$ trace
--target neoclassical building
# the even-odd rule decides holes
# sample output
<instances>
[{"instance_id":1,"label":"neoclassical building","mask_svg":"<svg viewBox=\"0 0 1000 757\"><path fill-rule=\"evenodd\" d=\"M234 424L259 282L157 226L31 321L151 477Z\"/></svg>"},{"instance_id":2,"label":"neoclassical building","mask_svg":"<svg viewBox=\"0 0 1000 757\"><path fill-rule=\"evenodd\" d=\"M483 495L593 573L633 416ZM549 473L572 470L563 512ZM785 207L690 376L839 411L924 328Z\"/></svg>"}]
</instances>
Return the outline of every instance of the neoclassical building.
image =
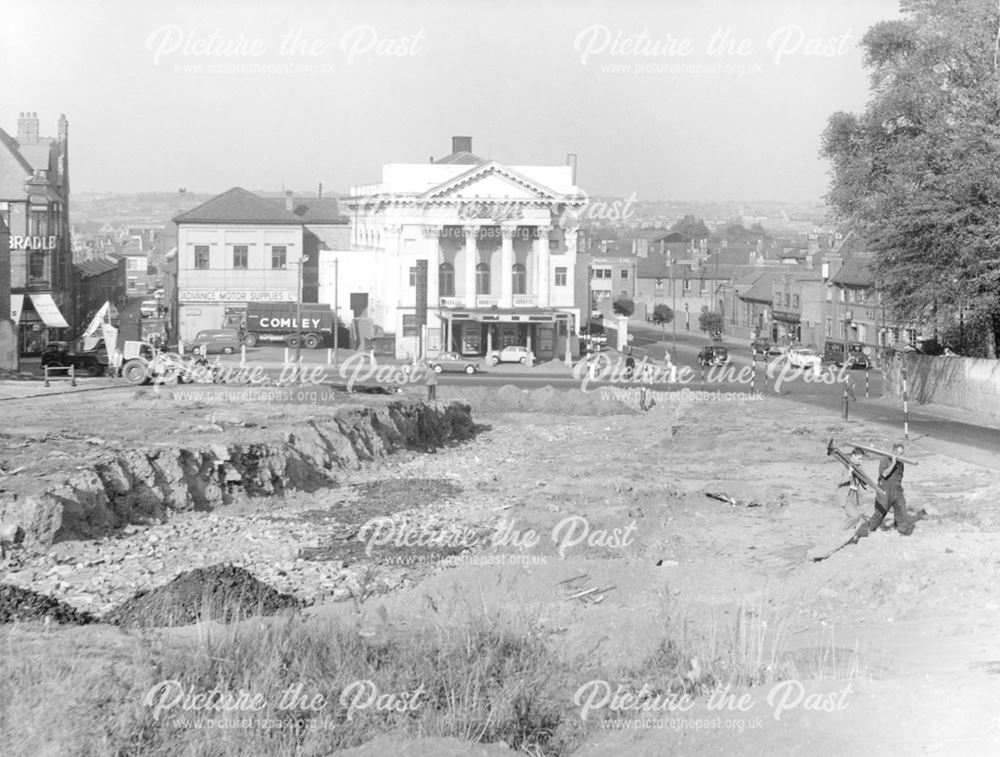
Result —
<instances>
[{"instance_id":1,"label":"neoclassical building","mask_svg":"<svg viewBox=\"0 0 1000 757\"><path fill-rule=\"evenodd\" d=\"M577 216L586 199L575 185L572 166L509 166L473 155L470 137L453 137L451 155L428 163L384 165L381 184L353 186L350 197L342 201L351 216L353 250L370 252L373 275L368 314L382 332L396 335L396 355L401 357L450 351L482 356L508 345L526 345L538 359L565 358L567 348L573 350L580 317L574 286L577 257ZM426 323L419 306L423 301L422 265L426 265Z\"/></svg>"}]
</instances>

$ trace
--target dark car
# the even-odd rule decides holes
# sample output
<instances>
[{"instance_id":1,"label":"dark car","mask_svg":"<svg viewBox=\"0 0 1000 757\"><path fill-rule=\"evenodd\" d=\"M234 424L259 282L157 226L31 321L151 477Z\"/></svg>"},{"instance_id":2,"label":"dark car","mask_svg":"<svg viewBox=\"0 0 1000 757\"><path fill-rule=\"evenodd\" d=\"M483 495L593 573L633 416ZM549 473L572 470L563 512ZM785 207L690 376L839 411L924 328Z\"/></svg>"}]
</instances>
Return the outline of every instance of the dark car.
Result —
<instances>
[{"instance_id":1,"label":"dark car","mask_svg":"<svg viewBox=\"0 0 1000 757\"><path fill-rule=\"evenodd\" d=\"M728 360L728 351L726 347L711 345L707 345L698 354L698 359L701 365L705 366L714 365L724 365Z\"/></svg>"},{"instance_id":2,"label":"dark car","mask_svg":"<svg viewBox=\"0 0 1000 757\"><path fill-rule=\"evenodd\" d=\"M869 355L865 353L863 345L859 344L849 344L848 356L846 363L847 367L851 369L868 369L872 367L872 361ZM834 363L838 367L845 365L844 354L844 344L841 342L827 342L824 347L824 360Z\"/></svg>"},{"instance_id":3,"label":"dark car","mask_svg":"<svg viewBox=\"0 0 1000 757\"><path fill-rule=\"evenodd\" d=\"M84 373L91 376L98 376L105 372L107 365L98 353L92 352L78 353L73 351L69 343L61 341L52 341L47 344L41 354L41 367L73 367L75 372Z\"/></svg>"},{"instance_id":4,"label":"dark car","mask_svg":"<svg viewBox=\"0 0 1000 757\"><path fill-rule=\"evenodd\" d=\"M435 373L450 372L463 372L467 374L472 374L476 373L480 370L480 366L478 362L470 358L466 358L455 352L448 352L440 354L437 358L430 361L429 365Z\"/></svg>"},{"instance_id":5,"label":"dark car","mask_svg":"<svg viewBox=\"0 0 1000 757\"><path fill-rule=\"evenodd\" d=\"M759 337L751 342L750 348L752 353L756 355L777 355L781 354L781 350L771 339L764 337Z\"/></svg>"}]
</instances>

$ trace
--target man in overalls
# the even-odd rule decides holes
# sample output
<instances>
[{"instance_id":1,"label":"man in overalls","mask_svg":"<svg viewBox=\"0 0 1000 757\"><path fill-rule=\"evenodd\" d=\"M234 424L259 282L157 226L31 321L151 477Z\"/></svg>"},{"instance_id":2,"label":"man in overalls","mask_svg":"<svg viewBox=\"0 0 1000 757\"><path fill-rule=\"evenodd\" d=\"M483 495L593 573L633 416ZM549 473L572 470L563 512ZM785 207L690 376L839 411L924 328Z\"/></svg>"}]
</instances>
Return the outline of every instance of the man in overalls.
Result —
<instances>
[{"instance_id":1,"label":"man in overalls","mask_svg":"<svg viewBox=\"0 0 1000 757\"><path fill-rule=\"evenodd\" d=\"M885 493L884 497L880 496L876 497L876 511L872 516L868 524L870 530L875 531L882 523L890 507L893 511L896 530L906 537L913 532L916 519L909 515L906 508L906 501L902 486L902 479L905 465L897 458L902 455L905 449L902 442L895 442L892 447L892 456L888 458L883 458L879 467L879 486Z\"/></svg>"}]
</instances>

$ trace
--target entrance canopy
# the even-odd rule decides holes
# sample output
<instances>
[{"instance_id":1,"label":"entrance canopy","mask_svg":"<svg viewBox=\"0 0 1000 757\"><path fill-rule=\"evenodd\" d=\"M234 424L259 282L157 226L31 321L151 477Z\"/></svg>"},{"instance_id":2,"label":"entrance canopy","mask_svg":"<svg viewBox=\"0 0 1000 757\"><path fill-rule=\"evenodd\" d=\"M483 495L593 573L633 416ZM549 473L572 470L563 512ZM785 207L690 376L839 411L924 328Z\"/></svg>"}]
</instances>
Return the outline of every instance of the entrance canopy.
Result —
<instances>
[{"instance_id":1,"label":"entrance canopy","mask_svg":"<svg viewBox=\"0 0 1000 757\"><path fill-rule=\"evenodd\" d=\"M441 316L448 320L476 321L481 322L528 323L551 323L569 319L569 314L556 312L551 310L533 309L503 310L497 309L488 310L447 310L441 311Z\"/></svg>"},{"instance_id":2,"label":"entrance canopy","mask_svg":"<svg viewBox=\"0 0 1000 757\"><path fill-rule=\"evenodd\" d=\"M64 318L50 293L31 293L29 296L36 312L48 328L68 328L69 324Z\"/></svg>"},{"instance_id":3,"label":"entrance canopy","mask_svg":"<svg viewBox=\"0 0 1000 757\"><path fill-rule=\"evenodd\" d=\"M19 323L23 306L24 294L10 294L10 317L15 327Z\"/></svg>"}]
</instances>

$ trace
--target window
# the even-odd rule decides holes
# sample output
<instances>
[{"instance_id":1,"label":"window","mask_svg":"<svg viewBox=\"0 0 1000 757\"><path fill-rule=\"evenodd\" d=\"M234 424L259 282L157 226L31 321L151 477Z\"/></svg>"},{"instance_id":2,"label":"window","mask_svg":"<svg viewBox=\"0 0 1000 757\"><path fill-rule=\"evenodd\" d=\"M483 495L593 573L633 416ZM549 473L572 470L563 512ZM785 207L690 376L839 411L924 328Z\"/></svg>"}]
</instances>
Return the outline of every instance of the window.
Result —
<instances>
[{"instance_id":1,"label":"window","mask_svg":"<svg viewBox=\"0 0 1000 757\"><path fill-rule=\"evenodd\" d=\"M455 296L454 266L451 263L442 263L439 267L439 296Z\"/></svg>"},{"instance_id":2,"label":"window","mask_svg":"<svg viewBox=\"0 0 1000 757\"><path fill-rule=\"evenodd\" d=\"M417 281L417 267L409 267L409 286L416 287Z\"/></svg>"},{"instance_id":3,"label":"window","mask_svg":"<svg viewBox=\"0 0 1000 757\"><path fill-rule=\"evenodd\" d=\"M403 337L415 337L419 335L419 327L417 324L417 318L416 314L403 314Z\"/></svg>"},{"instance_id":4,"label":"window","mask_svg":"<svg viewBox=\"0 0 1000 757\"><path fill-rule=\"evenodd\" d=\"M287 265L287 246L276 246L272 246L271 252L272 264L272 269L284 269Z\"/></svg>"},{"instance_id":5,"label":"window","mask_svg":"<svg viewBox=\"0 0 1000 757\"><path fill-rule=\"evenodd\" d=\"M45 278L45 252L31 252L29 255L29 278L36 280Z\"/></svg>"},{"instance_id":6,"label":"window","mask_svg":"<svg viewBox=\"0 0 1000 757\"><path fill-rule=\"evenodd\" d=\"M233 269L248 269L248 246L244 245L236 245L233 249Z\"/></svg>"},{"instance_id":7,"label":"window","mask_svg":"<svg viewBox=\"0 0 1000 757\"><path fill-rule=\"evenodd\" d=\"M135 289L137 284L137 278L133 277L129 277L128 280L128 288L131 289Z\"/></svg>"},{"instance_id":8,"label":"window","mask_svg":"<svg viewBox=\"0 0 1000 757\"><path fill-rule=\"evenodd\" d=\"M798 308L800 302L799 295L795 294L796 295L792 295L792 307Z\"/></svg>"},{"instance_id":9,"label":"window","mask_svg":"<svg viewBox=\"0 0 1000 757\"><path fill-rule=\"evenodd\" d=\"M826 294L826 301L828 302L832 302L833 300L833 288L831 287L827 287Z\"/></svg>"},{"instance_id":10,"label":"window","mask_svg":"<svg viewBox=\"0 0 1000 757\"><path fill-rule=\"evenodd\" d=\"M865 344L868 340L868 324L864 323L857 323L857 341Z\"/></svg>"},{"instance_id":11,"label":"window","mask_svg":"<svg viewBox=\"0 0 1000 757\"><path fill-rule=\"evenodd\" d=\"M684 282L683 290L686 291L690 291L691 287L691 280L689 279L685 279Z\"/></svg>"},{"instance_id":12,"label":"window","mask_svg":"<svg viewBox=\"0 0 1000 757\"><path fill-rule=\"evenodd\" d=\"M476 293L482 295L486 295L490 294L491 285L490 276L490 269L488 265L481 263L476 266Z\"/></svg>"},{"instance_id":13,"label":"window","mask_svg":"<svg viewBox=\"0 0 1000 757\"><path fill-rule=\"evenodd\" d=\"M520 295L526 294L527 285L526 284L526 270L524 264L514 264L512 268L512 293Z\"/></svg>"},{"instance_id":14,"label":"window","mask_svg":"<svg viewBox=\"0 0 1000 757\"><path fill-rule=\"evenodd\" d=\"M832 318L827 317L825 324L825 335L829 337L833 335L833 327Z\"/></svg>"},{"instance_id":15,"label":"window","mask_svg":"<svg viewBox=\"0 0 1000 757\"><path fill-rule=\"evenodd\" d=\"M664 288L664 283L663 279L656 279L655 284L655 289L658 291L662 291Z\"/></svg>"},{"instance_id":16,"label":"window","mask_svg":"<svg viewBox=\"0 0 1000 757\"><path fill-rule=\"evenodd\" d=\"M194 265L195 269L208 269L210 260L209 249L208 245L196 245L194 249Z\"/></svg>"},{"instance_id":17,"label":"window","mask_svg":"<svg viewBox=\"0 0 1000 757\"><path fill-rule=\"evenodd\" d=\"M620 272L620 278L623 279L628 279L629 277L629 273L628 269L621 269Z\"/></svg>"},{"instance_id":18,"label":"window","mask_svg":"<svg viewBox=\"0 0 1000 757\"><path fill-rule=\"evenodd\" d=\"M620 289L620 297L626 298L630 296L630 292L626 289L622 289L621 291Z\"/></svg>"},{"instance_id":19,"label":"window","mask_svg":"<svg viewBox=\"0 0 1000 757\"><path fill-rule=\"evenodd\" d=\"M556 267L555 269L554 286L564 287L567 286L567 267Z\"/></svg>"},{"instance_id":20,"label":"window","mask_svg":"<svg viewBox=\"0 0 1000 757\"><path fill-rule=\"evenodd\" d=\"M126 269L129 271L141 271L145 266L146 261L138 257L128 257L126 260Z\"/></svg>"},{"instance_id":21,"label":"window","mask_svg":"<svg viewBox=\"0 0 1000 757\"><path fill-rule=\"evenodd\" d=\"M838 298L840 302L845 302L847 301L846 296L846 290L842 288L838 288Z\"/></svg>"},{"instance_id":22,"label":"window","mask_svg":"<svg viewBox=\"0 0 1000 757\"><path fill-rule=\"evenodd\" d=\"M612 269L598 268L594 270L594 278L601 279L612 279Z\"/></svg>"},{"instance_id":23,"label":"window","mask_svg":"<svg viewBox=\"0 0 1000 757\"><path fill-rule=\"evenodd\" d=\"M787 308L788 307L790 306L790 296L788 292L785 292L783 298L784 304Z\"/></svg>"}]
</instances>

